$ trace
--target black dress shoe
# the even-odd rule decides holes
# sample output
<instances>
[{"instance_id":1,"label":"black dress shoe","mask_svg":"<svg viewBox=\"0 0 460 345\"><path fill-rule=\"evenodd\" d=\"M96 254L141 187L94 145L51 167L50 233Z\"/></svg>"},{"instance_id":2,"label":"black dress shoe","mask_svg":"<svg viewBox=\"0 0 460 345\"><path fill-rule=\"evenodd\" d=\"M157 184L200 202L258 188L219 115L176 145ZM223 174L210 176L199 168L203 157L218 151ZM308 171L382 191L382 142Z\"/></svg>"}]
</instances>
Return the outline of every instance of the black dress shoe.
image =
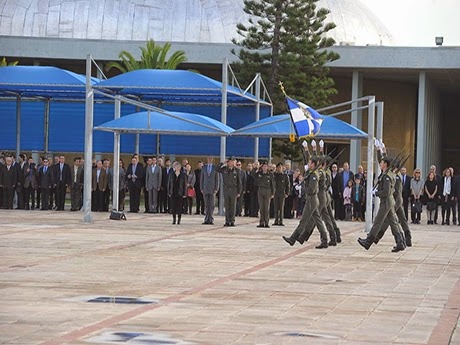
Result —
<instances>
[{"instance_id":1,"label":"black dress shoe","mask_svg":"<svg viewBox=\"0 0 460 345\"><path fill-rule=\"evenodd\" d=\"M282 223L279 223L278 226L286 226Z\"/></svg>"},{"instance_id":2,"label":"black dress shoe","mask_svg":"<svg viewBox=\"0 0 460 345\"><path fill-rule=\"evenodd\" d=\"M271 225L273 226L278 226L279 225L278 222L276 222Z\"/></svg>"},{"instance_id":3,"label":"black dress shoe","mask_svg":"<svg viewBox=\"0 0 460 345\"><path fill-rule=\"evenodd\" d=\"M227 227L231 225L228 223L226 223L222 226Z\"/></svg>"},{"instance_id":4,"label":"black dress shoe","mask_svg":"<svg viewBox=\"0 0 460 345\"><path fill-rule=\"evenodd\" d=\"M290 237L282 236L283 239L291 246L293 246L295 244L295 240Z\"/></svg>"},{"instance_id":5,"label":"black dress shoe","mask_svg":"<svg viewBox=\"0 0 460 345\"><path fill-rule=\"evenodd\" d=\"M411 239L406 237L405 241L406 239L406 246L408 247L412 247L412 243Z\"/></svg>"},{"instance_id":6,"label":"black dress shoe","mask_svg":"<svg viewBox=\"0 0 460 345\"><path fill-rule=\"evenodd\" d=\"M322 243L314 248L319 249L323 249L328 248L328 245L326 243Z\"/></svg>"},{"instance_id":7,"label":"black dress shoe","mask_svg":"<svg viewBox=\"0 0 460 345\"><path fill-rule=\"evenodd\" d=\"M392 252L396 252L403 251L405 249L404 246L396 245L398 246L394 246L391 251Z\"/></svg>"},{"instance_id":8,"label":"black dress shoe","mask_svg":"<svg viewBox=\"0 0 460 345\"><path fill-rule=\"evenodd\" d=\"M330 246L337 246L337 242L335 241L329 241L328 244Z\"/></svg>"},{"instance_id":9,"label":"black dress shoe","mask_svg":"<svg viewBox=\"0 0 460 345\"><path fill-rule=\"evenodd\" d=\"M207 225L211 223L203 222L202 225Z\"/></svg>"},{"instance_id":10,"label":"black dress shoe","mask_svg":"<svg viewBox=\"0 0 460 345\"><path fill-rule=\"evenodd\" d=\"M261 224L260 224L256 227L258 228L262 228L265 226Z\"/></svg>"},{"instance_id":11,"label":"black dress shoe","mask_svg":"<svg viewBox=\"0 0 460 345\"><path fill-rule=\"evenodd\" d=\"M231 222L233 223L230 223L231 228L232 227L235 227L235 223Z\"/></svg>"},{"instance_id":12,"label":"black dress shoe","mask_svg":"<svg viewBox=\"0 0 460 345\"><path fill-rule=\"evenodd\" d=\"M263 227L268 228L269 228L271 227L267 224Z\"/></svg>"}]
</instances>

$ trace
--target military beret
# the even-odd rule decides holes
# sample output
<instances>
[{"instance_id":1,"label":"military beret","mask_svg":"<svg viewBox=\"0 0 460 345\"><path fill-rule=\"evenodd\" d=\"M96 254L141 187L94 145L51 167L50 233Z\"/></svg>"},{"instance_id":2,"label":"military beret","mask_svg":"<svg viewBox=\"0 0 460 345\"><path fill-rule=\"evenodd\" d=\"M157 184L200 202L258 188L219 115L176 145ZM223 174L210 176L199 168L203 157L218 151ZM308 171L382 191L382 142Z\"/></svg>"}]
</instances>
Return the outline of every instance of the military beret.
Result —
<instances>
[{"instance_id":1,"label":"military beret","mask_svg":"<svg viewBox=\"0 0 460 345\"><path fill-rule=\"evenodd\" d=\"M320 159L316 156L312 156L310 159L313 163L318 164L318 161Z\"/></svg>"},{"instance_id":2,"label":"military beret","mask_svg":"<svg viewBox=\"0 0 460 345\"><path fill-rule=\"evenodd\" d=\"M235 157L231 156L226 160L230 161L231 160L235 160Z\"/></svg>"},{"instance_id":3,"label":"military beret","mask_svg":"<svg viewBox=\"0 0 460 345\"><path fill-rule=\"evenodd\" d=\"M261 166L266 165L267 165L267 161L261 161L260 164Z\"/></svg>"},{"instance_id":4,"label":"military beret","mask_svg":"<svg viewBox=\"0 0 460 345\"><path fill-rule=\"evenodd\" d=\"M390 165L393 160L393 158L389 156L384 156L386 157L383 157L381 161L385 162L386 163L388 164L386 165Z\"/></svg>"},{"instance_id":5,"label":"military beret","mask_svg":"<svg viewBox=\"0 0 460 345\"><path fill-rule=\"evenodd\" d=\"M283 166L283 165L280 161L277 165L276 163L276 167Z\"/></svg>"}]
</instances>

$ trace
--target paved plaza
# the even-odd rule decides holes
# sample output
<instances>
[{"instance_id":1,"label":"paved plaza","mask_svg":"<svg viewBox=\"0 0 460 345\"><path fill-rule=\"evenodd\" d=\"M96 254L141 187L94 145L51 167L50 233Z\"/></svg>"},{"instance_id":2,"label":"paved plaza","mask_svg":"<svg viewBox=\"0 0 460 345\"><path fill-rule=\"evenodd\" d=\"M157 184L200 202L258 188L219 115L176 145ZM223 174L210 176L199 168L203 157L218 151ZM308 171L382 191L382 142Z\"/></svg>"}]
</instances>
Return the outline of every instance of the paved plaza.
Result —
<instances>
[{"instance_id":1,"label":"paved plaza","mask_svg":"<svg viewBox=\"0 0 460 345\"><path fill-rule=\"evenodd\" d=\"M430 344L435 345L460 344L460 331L456 332L460 306L460 226L412 226L414 246L397 254L389 252L394 242L389 232L380 244L365 252L355 241L363 232L364 223L339 223L343 233L343 244L323 250L316 250L320 235L316 231L309 243L289 247L280 236L289 235L299 221L287 219L285 227L256 228L258 221L254 218L237 218L237 227L223 228L223 217L216 216L215 225L201 225L204 218L185 214L180 225L171 226L171 215L127 214L128 221L109 221L107 213L96 213L92 225L81 224L82 213L47 211L8 211L0 210L0 344L178 344L358 344ZM128 298L138 299L136 305Z\"/></svg>"}]
</instances>

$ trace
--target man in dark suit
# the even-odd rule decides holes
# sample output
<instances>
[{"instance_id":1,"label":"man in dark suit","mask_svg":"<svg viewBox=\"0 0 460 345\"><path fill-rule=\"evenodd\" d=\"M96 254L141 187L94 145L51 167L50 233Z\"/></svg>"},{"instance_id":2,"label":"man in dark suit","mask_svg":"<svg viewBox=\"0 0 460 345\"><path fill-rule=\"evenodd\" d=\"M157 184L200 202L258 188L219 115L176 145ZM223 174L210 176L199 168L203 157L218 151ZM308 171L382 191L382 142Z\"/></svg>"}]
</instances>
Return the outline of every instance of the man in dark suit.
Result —
<instances>
[{"instance_id":1,"label":"man in dark suit","mask_svg":"<svg viewBox=\"0 0 460 345\"><path fill-rule=\"evenodd\" d=\"M197 169L194 170L195 176L195 186L194 186L196 193L196 210L195 214L197 215L200 214L204 215L204 196L202 192L201 191L201 177L203 165L203 161L198 161L197 165Z\"/></svg>"},{"instance_id":2,"label":"man in dark suit","mask_svg":"<svg viewBox=\"0 0 460 345\"><path fill-rule=\"evenodd\" d=\"M238 171L239 169L242 188L242 194L237 198L236 211L236 216L242 216L243 208L243 204L246 187L247 181L247 176L246 171L242 170L242 162L238 160L236 166L236 167Z\"/></svg>"},{"instance_id":3,"label":"man in dark suit","mask_svg":"<svg viewBox=\"0 0 460 345\"><path fill-rule=\"evenodd\" d=\"M407 171L405 167L402 167L400 170L402 186L402 187L403 209L405 213L406 219L408 219L408 209L411 193L411 177L407 175Z\"/></svg>"},{"instance_id":4,"label":"man in dark suit","mask_svg":"<svg viewBox=\"0 0 460 345\"><path fill-rule=\"evenodd\" d=\"M25 209L28 210L30 209L33 210L35 209L35 192L38 186L38 171L32 157L30 158L28 160L27 166L24 166L24 180L23 189L25 193ZM30 205L30 200L32 202Z\"/></svg>"},{"instance_id":5,"label":"man in dark suit","mask_svg":"<svg viewBox=\"0 0 460 345\"><path fill-rule=\"evenodd\" d=\"M200 185L202 194L204 195L205 211L205 218L203 224L213 224L214 219L213 216L215 204L215 196L219 189L219 174L216 169L216 167L213 163L213 157L209 156L207 158L207 164L204 165L201 177Z\"/></svg>"},{"instance_id":6,"label":"man in dark suit","mask_svg":"<svg viewBox=\"0 0 460 345\"><path fill-rule=\"evenodd\" d=\"M340 188L339 177L338 168L337 164L333 164L331 168L332 183L331 184L332 190L332 194L334 209L334 217L336 221L337 219L338 221L340 212L343 207L343 203L341 206L340 203Z\"/></svg>"},{"instance_id":7,"label":"man in dark suit","mask_svg":"<svg viewBox=\"0 0 460 345\"><path fill-rule=\"evenodd\" d=\"M454 200L457 204L457 211L456 213L454 212L453 222L454 226L457 223L460 227L460 174L458 174L454 176L453 185L453 194L455 198ZM455 211L455 203L454 205L454 209Z\"/></svg>"},{"instance_id":8,"label":"man in dark suit","mask_svg":"<svg viewBox=\"0 0 460 345\"><path fill-rule=\"evenodd\" d=\"M435 197L436 205L436 207L434 217L434 224L437 224L439 204L440 204L443 191L442 184L443 186L443 181L442 177L438 174L437 175L437 170L435 165L430 166L430 173L433 172L435 176L435 178L437 185L437 193Z\"/></svg>"},{"instance_id":9,"label":"man in dark suit","mask_svg":"<svg viewBox=\"0 0 460 345\"><path fill-rule=\"evenodd\" d=\"M169 213L170 207L170 200L168 196L168 187L169 175L173 170L171 167L171 163L170 159L166 159L165 161L165 165L162 169L162 185L160 190L159 201L160 208L159 209L160 213Z\"/></svg>"},{"instance_id":10,"label":"man in dark suit","mask_svg":"<svg viewBox=\"0 0 460 345\"><path fill-rule=\"evenodd\" d=\"M285 219L289 219L293 218L292 209L293 207L294 197L291 192L291 190L290 190L288 195L286 199L285 198L284 211L284 217ZM289 180L289 184L292 190L293 182L293 170L291 170L291 164L287 162L284 166L284 171L283 173L287 175Z\"/></svg>"},{"instance_id":11,"label":"man in dark suit","mask_svg":"<svg viewBox=\"0 0 460 345\"><path fill-rule=\"evenodd\" d=\"M21 154L20 153L18 162L13 162L13 167L16 169L17 173L17 182L16 186L17 202L17 209L24 209L25 203L25 191L23 186L24 184L24 170L28 167L27 158L25 154Z\"/></svg>"},{"instance_id":12,"label":"man in dark suit","mask_svg":"<svg viewBox=\"0 0 460 345\"><path fill-rule=\"evenodd\" d=\"M51 168L51 170L53 177L53 185L51 188L49 195L49 204L48 209L53 209L57 208L57 189L55 185L56 181L54 180L55 174L55 170L60 168L59 167L59 156L54 156L54 159L53 164L49 159L49 168Z\"/></svg>"},{"instance_id":13,"label":"man in dark suit","mask_svg":"<svg viewBox=\"0 0 460 345\"><path fill-rule=\"evenodd\" d=\"M71 169L71 180L70 184L71 200L71 207L70 211L77 211L80 209L82 193L81 192L83 185L84 170L80 163L79 158L75 158L73 167Z\"/></svg>"},{"instance_id":14,"label":"man in dark suit","mask_svg":"<svg viewBox=\"0 0 460 345\"><path fill-rule=\"evenodd\" d=\"M354 176L353 172L349 169L349 165L346 161L343 165L343 170L339 175L339 195L340 199L339 202L340 206L339 211L339 219L344 221L345 217L345 209L343 205L343 192L347 185L348 185L348 181L354 181Z\"/></svg>"},{"instance_id":15,"label":"man in dark suit","mask_svg":"<svg viewBox=\"0 0 460 345\"><path fill-rule=\"evenodd\" d=\"M54 185L53 176L53 169L49 165L49 160L45 157L43 161L43 165L39 171L39 176L38 180L39 188L41 191L41 206L40 210L47 210L53 207L49 203L51 190Z\"/></svg>"},{"instance_id":16,"label":"man in dark suit","mask_svg":"<svg viewBox=\"0 0 460 345\"><path fill-rule=\"evenodd\" d=\"M103 205L103 211L108 212L110 201L111 192L113 188L113 171L111 167L110 169L110 160L106 158L103 161L103 169L105 170L107 179L107 186L104 192Z\"/></svg>"},{"instance_id":17,"label":"man in dark suit","mask_svg":"<svg viewBox=\"0 0 460 345\"><path fill-rule=\"evenodd\" d=\"M143 166L139 163L137 158L133 157L127 169L126 175L126 179L128 187L130 194L130 212L135 213L139 213L140 199L140 193L143 186L144 170Z\"/></svg>"},{"instance_id":18,"label":"man in dark suit","mask_svg":"<svg viewBox=\"0 0 460 345\"><path fill-rule=\"evenodd\" d=\"M71 178L71 171L69 165L65 161L65 155L60 155L59 158L59 162L54 171L54 183L56 190L56 210L60 211L64 211L65 203L65 199L67 187L70 186Z\"/></svg>"},{"instance_id":19,"label":"man in dark suit","mask_svg":"<svg viewBox=\"0 0 460 345\"><path fill-rule=\"evenodd\" d=\"M96 168L93 169L92 174L92 199L94 200L94 204L92 206L92 211L103 212L104 210L104 193L107 188L108 183L107 179L106 170L103 166L103 162L99 160L96 164Z\"/></svg>"},{"instance_id":20,"label":"man in dark suit","mask_svg":"<svg viewBox=\"0 0 460 345\"><path fill-rule=\"evenodd\" d=\"M150 213L150 208L149 195L147 187L144 183L147 175L147 170L151 167L152 163L152 158L150 157L145 157L144 155L144 160L145 166L143 166L143 174L144 178L143 185L143 189L142 187L144 198L144 206L145 210L144 213Z\"/></svg>"},{"instance_id":21,"label":"man in dark suit","mask_svg":"<svg viewBox=\"0 0 460 345\"><path fill-rule=\"evenodd\" d=\"M5 162L6 160L6 165L4 166L3 171L1 175L0 185L3 189L3 200L5 209L13 209L14 188L16 187L17 181L17 171L12 165L13 161L12 157L6 157Z\"/></svg>"},{"instance_id":22,"label":"man in dark suit","mask_svg":"<svg viewBox=\"0 0 460 345\"><path fill-rule=\"evenodd\" d=\"M40 168L44 165L43 163L44 157L40 156L42 157L39 157L37 167L36 165L37 177L37 187L36 192L37 196L36 201L36 208L39 209L40 209L41 199L41 189L39 186L38 180Z\"/></svg>"}]
</instances>

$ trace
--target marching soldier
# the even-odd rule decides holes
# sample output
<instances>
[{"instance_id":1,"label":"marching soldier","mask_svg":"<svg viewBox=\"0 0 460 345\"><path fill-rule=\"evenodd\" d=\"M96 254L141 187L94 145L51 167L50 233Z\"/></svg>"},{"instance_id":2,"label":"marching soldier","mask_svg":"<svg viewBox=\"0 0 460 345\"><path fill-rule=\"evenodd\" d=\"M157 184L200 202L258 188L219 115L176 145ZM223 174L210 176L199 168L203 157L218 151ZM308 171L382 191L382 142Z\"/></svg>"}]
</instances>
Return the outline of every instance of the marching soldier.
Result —
<instances>
[{"instance_id":1,"label":"marching soldier","mask_svg":"<svg viewBox=\"0 0 460 345\"><path fill-rule=\"evenodd\" d=\"M235 226L236 201L242 192L242 188L240 176L240 172L235 168L235 160L232 156L227 162L225 166L223 162L216 168L216 171L222 174L223 180L224 205L225 209L225 222L224 226Z\"/></svg>"},{"instance_id":2,"label":"marching soldier","mask_svg":"<svg viewBox=\"0 0 460 345\"><path fill-rule=\"evenodd\" d=\"M402 241L402 237L400 237L400 232L399 227L394 209L395 201L393 196L395 180L391 172L389 171L392 160L389 156L384 156L380 162L380 167L382 172L379 178L377 187L373 189L372 194L380 198L380 206L377 214L374 220L374 223L369 233L365 239L359 238L357 242L367 250L369 249L374 242L382 228L385 220L387 220L395 237L400 242Z\"/></svg>"},{"instance_id":3,"label":"marching soldier","mask_svg":"<svg viewBox=\"0 0 460 345\"><path fill-rule=\"evenodd\" d=\"M326 230L318 210L319 203L318 194L318 174L316 170L318 162L318 157L311 157L308 161L308 170L305 178L303 182L306 187L306 200L301 219L299 224L290 237L283 236L283 239L292 246L298 241L303 245L303 241L307 241L311 234L308 229L313 229L310 224L313 224L317 226L321 234L326 234ZM307 149L306 142L303 146ZM308 155L306 155L307 159Z\"/></svg>"},{"instance_id":4,"label":"marching soldier","mask_svg":"<svg viewBox=\"0 0 460 345\"><path fill-rule=\"evenodd\" d=\"M332 197L332 174L329 168L330 163L331 165L332 159L330 156L326 156L326 167L325 171L326 177L327 193L326 191L327 203L326 208L330 218L334 230L334 234L330 232L330 240L329 245L334 245L334 239L336 243L342 243L340 230L338 227L334 215L332 207L333 198Z\"/></svg>"},{"instance_id":5,"label":"marching soldier","mask_svg":"<svg viewBox=\"0 0 460 345\"><path fill-rule=\"evenodd\" d=\"M274 197L275 193L275 184L274 175L268 171L268 166L266 162L262 162L260 171L255 175L256 179L256 183L258 187L258 201L259 205L260 213L259 225L257 227L261 228L262 227L269 228L269 220L270 200Z\"/></svg>"},{"instance_id":6,"label":"marching soldier","mask_svg":"<svg viewBox=\"0 0 460 345\"><path fill-rule=\"evenodd\" d=\"M283 221L285 200L288 196L290 192L290 185L289 176L283 172L283 166L281 162L276 165L276 171L274 175L275 184L274 207L275 217L275 221L273 225L278 226L284 226Z\"/></svg>"}]
</instances>

